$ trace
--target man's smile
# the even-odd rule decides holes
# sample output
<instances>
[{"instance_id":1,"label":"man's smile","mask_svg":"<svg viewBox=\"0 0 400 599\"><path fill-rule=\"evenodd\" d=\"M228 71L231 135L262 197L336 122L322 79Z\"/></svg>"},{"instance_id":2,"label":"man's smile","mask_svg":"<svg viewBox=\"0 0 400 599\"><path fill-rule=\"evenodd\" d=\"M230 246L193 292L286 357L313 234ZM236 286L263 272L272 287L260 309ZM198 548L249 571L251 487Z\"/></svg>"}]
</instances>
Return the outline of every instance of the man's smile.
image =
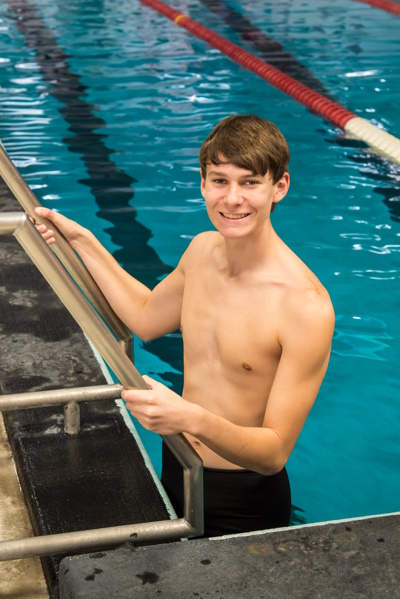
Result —
<instances>
[{"instance_id":1,"label":"man's smile","mask_svg":"<svg viewBox=\"0 0 400 599\"><path fill-rule=\"evenodd\" d=\"M224 217L230 219L242 219L250 215L249 214L249 213L240 214L222 213L223 212L219 213Z\"/></svg>"}]
</instances>

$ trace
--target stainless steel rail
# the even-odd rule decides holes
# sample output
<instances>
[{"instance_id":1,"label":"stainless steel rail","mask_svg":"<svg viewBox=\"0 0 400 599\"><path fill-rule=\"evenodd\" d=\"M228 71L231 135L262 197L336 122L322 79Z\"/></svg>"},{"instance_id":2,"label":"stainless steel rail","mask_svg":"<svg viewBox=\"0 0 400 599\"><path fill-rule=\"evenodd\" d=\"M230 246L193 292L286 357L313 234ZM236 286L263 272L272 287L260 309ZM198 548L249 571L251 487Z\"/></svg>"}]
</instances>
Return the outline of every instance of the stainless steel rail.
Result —
<instances>
[{"instance_id":1,"label":"stainless steel rail","mask_svg":"<svg viewBox=\"0 0 400 599\"><path fill-rule=\"evenodd\" d=\"M153 541L157 542L162 541L177 540L194 535L194 528L184 519L170 520L145 524L128 525L59 534L0 542L0 561L19 559L25 557L29 557L62 554L82 551L86 549L102 548L106 546L117 545L128 543L134 544L143 541L149 542Z\"/></svg>"},{"instance_id":2,"label":"stainless steel rail","mask_svg":"<svg viewBox=\"0 0 400 599\"><path fill-rule=\"evenodd\" d=\"M40 391L11 394L0 396L0 411L16 410L37 407L51 406L67 404L71 402L77 402L96 401L106 399L117 399L121 397L121 392L124 387L118 384L108 384L95 386L61 389L44 391Z\"/></svg>"},{"instance_id":3,"label":"stainless steel rail","mask_svg":"<svg viewBox=\"0 0 400 599\"><path fill-rule=\"evenodd\" d=\"M0 174L6 184L26 213L38 223L42 223L54 230L57 243L51 248L79 286L124 348L127 355L132 356L132 333L113 311L101 291L84 265L56 227L46 219L41 218L34 214L34 208L41 206L41 204L18 171L10 159L4 148L0 145Z\"/></svg>"},{"instance_id":4,"label":"stainless steel rail","mask_svg":"<svg viewBox=\"0 0 400 599\"><path fill-rule=\"evenodd\" d=\"M75 435L79 433L80 429L80 402L95 401L106 399L117 399L121 397L121 393L123 386L118 384L112 385L105 385L42 391L30 392L0 396L0 412L2 411L59 405L64 405L64 431L66 434Z\"/></svg>"},{"instance_id":5,"label":"stainless steel rail","mask_svg":"<svg viewBox=\"0 0 400 599\"><path fill-rule=\"evenodd\" d=\"M184 517L177 520L172 520L129 525L0 542L0 561L18 559L25 557L49 555L132 542L171 540L203 535L202 461L182 434L163 437L165 441L183 467L184 473ZM25 214L19 212L0 214L0 235L14 235L107 363L115 373L124 387L146 389L146 384L141 376L107 327L91 306L37 231L31 221Z\"/></svg>"}]
</instances>

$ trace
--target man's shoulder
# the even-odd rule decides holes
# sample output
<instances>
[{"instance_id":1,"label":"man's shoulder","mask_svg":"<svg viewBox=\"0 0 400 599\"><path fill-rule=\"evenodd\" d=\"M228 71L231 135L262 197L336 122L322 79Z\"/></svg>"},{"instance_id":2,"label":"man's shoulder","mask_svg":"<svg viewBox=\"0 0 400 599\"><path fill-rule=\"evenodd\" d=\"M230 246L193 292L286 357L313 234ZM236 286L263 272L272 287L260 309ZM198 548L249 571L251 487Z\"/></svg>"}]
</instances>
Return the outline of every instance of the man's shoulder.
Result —
<instances>
[{"instance_id":1,"label":"man's shoulder","mask_svg":"<svg viewBox=\"0 0 400 599\"><path fill-rule=\"evenodd\" d=\"M188 267L198 266L204 261L206 257L210 256L215 248L220 244L220 239L221 237L217 231L207 231L199 234L194 237L187 248L182 257L179 266L185 271Z\"/></svg>"},{"instance_id":2,"label":"man's shoulder","mask_svg":"<svg viewBox=\"0 0 400 599\"><path fill-rule=\"evenodd\" d=\"M203 247L206 245L210 246L214 246L222 241L222 237L219 232L210 230L212 231L205 231L200 233L193 238L190 245L199 246Z\"/></svg>"},{"instance_id":3,"label":"man's shoulder","mask_svg":"<svg viewBox=\"0 0 400 599\"><path fill-rule=\"evenodd\" d=\"M298 327L303 330L324 332L329 335L333 332L335 320L335 315L333 305L329 293L316 276L310 271L305 271L304 278L300 278L292 285L288 285L285 293L282 307L287 324L291 324L294 329Z\"/></svg>"},{"instance_id":4,"label":"man's shoulder","mask_svg":"<svg viewBox=\"0 0 400 599\"><path fill-rule=\"evenodd\" d=\"M281 287L281 293L280 297L283 314L287 320L293 324L296 322L300 325L310 326L313 328L321 326L331 329L334 324L334 310L330 296L327 290L312 270L293 252L289 250L288 258L285 264L286 269L282 268L284 284Z\"/></svg>"},{"instance_id":5,"label":"man's shoulder","mask_svg":"<svg viewBox=\"0 0 400 599\"><path fill-rule=\"evenodd\" d=\"M191 256L196 255L204 255L205 251L206 253L210 252L220 244L222 239L220 234L216 231L207 231L199 234L194 237L190 243L187 249L186 253Z\"/></svg>"}]
</instances>

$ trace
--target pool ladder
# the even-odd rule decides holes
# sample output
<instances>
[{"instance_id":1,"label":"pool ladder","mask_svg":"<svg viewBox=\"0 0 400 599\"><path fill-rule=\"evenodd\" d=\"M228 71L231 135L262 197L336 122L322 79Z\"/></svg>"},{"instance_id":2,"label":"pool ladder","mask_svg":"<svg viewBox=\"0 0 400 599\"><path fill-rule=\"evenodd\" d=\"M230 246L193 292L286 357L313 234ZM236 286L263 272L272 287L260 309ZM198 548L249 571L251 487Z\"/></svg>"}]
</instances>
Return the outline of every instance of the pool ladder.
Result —
<instances>
[{"instance_id":1,"label":"pool ladder","mask_svg":"<svg viewBox=\"0 0 400 599\"><path fill-rule=\"evenodd\" d=\"M18 241L119 380L120 384L14 394L0 397L0 411L64 404L64 429L67 434L78 434L80 427L79 402L119 398L122 388L148 389L146 384L129 357L132 351L132 334L115 314L86 268L61 234L51 223L57 242L51 249L37 231L29 216L49 226L48 220L39 218L33 211L40 203L13 164L0 144L0 174L8 187L26 212L13 212L0 214L0 235L13 235ZM128 542L152 542L171 541L203 534L203 462L183 435L179 434L162 437L183 467L184 485L184 517L179 519L127 525L34 537L0 542L0 561L81 551L101 546L118 545Z\"/></svg>"}]
</instances>

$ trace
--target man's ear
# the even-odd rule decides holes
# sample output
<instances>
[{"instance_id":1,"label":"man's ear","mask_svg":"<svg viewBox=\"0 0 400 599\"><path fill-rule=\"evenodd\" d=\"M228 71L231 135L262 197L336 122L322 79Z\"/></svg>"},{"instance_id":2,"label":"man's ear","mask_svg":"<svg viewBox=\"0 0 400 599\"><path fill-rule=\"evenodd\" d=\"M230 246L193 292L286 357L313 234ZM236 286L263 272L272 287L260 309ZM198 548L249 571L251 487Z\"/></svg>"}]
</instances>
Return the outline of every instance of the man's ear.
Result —
<instances>
[{"instance_id":1,"label":"man's ear","mask_svg":"<svg viewBox=\"0 0 400 599\"><path fill-rule=\"evenodd\" d=\"M290 184L290 177L288 172L285 172L281 179L275 184L275 190L273 202L276 203L282 200L288 192Z\"/></svg>"},{"instance_id":2,"label":"man's ear","mask_svg":"<svg viewBox=\"0 0 400 599\"><path fill-rule=\"evenodd\" d=\"M204 195L205 183L205 178L203 176L202 171L200 168L201 184L200 186L201 194Z\"/></svg>"}]
</instances>

